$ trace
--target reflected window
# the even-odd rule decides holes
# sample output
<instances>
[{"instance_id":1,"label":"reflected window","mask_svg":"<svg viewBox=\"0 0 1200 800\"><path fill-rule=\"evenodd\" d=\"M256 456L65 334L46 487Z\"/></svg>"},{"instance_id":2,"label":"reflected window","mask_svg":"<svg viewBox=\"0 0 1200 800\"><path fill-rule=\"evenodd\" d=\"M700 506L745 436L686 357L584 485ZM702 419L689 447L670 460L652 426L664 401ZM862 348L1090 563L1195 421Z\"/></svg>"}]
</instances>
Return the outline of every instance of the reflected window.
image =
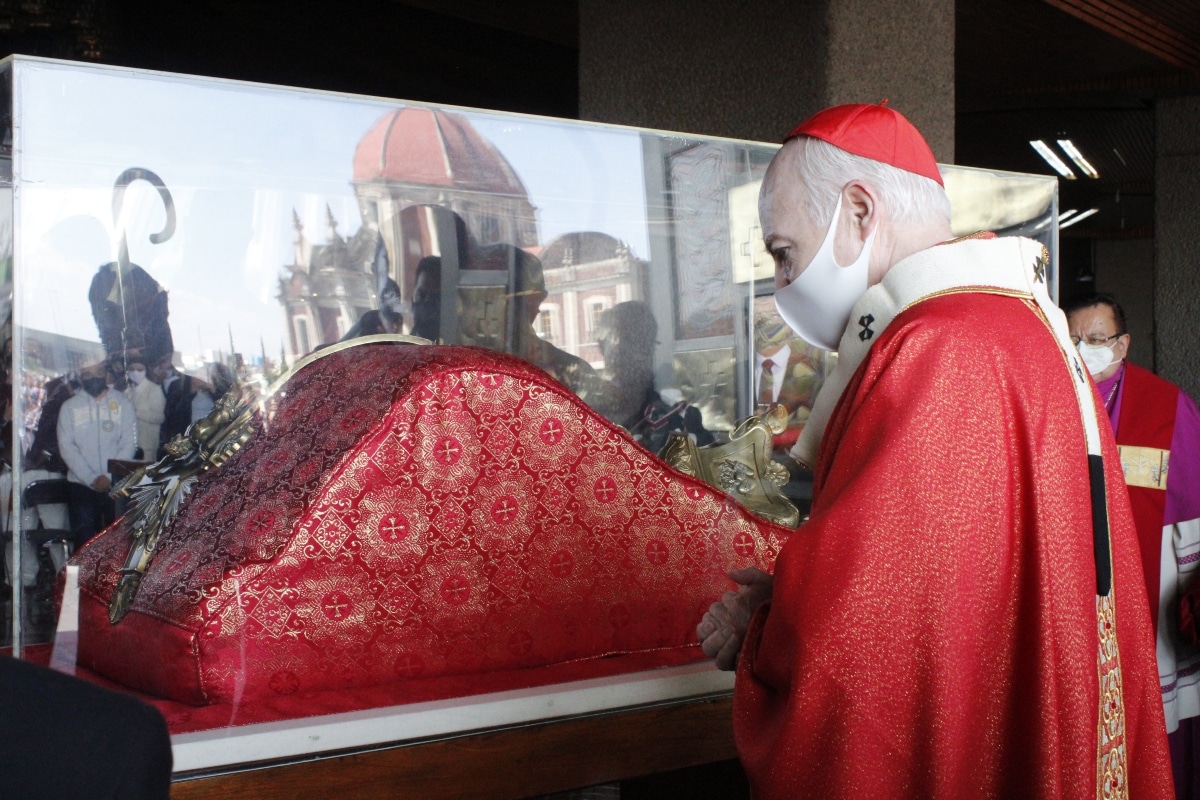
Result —
<instances>
[{"instance_id":1,"label":"reflected window","mask_svg":"<svg viewBox=\"0 0 1200 800\"><path fill-rule=\"evenodd\" d=\"M501 237L500 224L498 219L491 215L483 215L480 219L480 236L482 244L493 244L501 241Z\"/></svg>"},{"instance_id":2,"label":"reflected window","mask_svg":"<svg viewBox=\"0 0 1200 800\"><path fill-rule=\"evenodd\" d=\"M596 298L585 301L586 325L585 337L587 341L595 341L596 337L596 333L599 328L600 318L604 311L608 309L611 303L608 298Z\"/></svg>"},{"instance_id":3,"label":"reflected window","mask_svg":"<svg viewBox=\"0 0 1200 800\"><path fill-rule=\"evenodd\" d=\"M547 342L556 343L560 338L557 333L560 322L560 308L554 304L543 304L540 308L538 316L535 321L535 328L539 337Z\"/></svg>"},{"instance_id":4,"label":"reflected window","mask_svg":"<svg viewBox=\"0 0 1200 800\"><path fill-rule=\"evenodd\" d=\"M303 319L296 319L296 330L298 350L299 354L306 354L312 350L311 341L308 328L307 321Z\"/></svg>"}]
</instances>

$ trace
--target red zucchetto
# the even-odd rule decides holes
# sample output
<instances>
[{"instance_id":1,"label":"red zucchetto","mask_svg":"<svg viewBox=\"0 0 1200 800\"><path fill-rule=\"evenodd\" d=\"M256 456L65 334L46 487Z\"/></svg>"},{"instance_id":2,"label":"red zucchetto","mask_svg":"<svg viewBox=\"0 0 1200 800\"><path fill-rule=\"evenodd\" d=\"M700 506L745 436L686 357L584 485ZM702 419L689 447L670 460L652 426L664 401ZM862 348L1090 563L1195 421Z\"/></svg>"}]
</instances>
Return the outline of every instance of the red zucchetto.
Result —
<instances>
[{"instance_id":1,"label":"red zucchetto","mask_svg":"<svg viewBox=\"0 0 1200 800\"><path fill-rule=\"evenodd\" d=\"M877 105L865 104L849 104L832 107L817 113L792 130L784 140L785 142L802 135L817 138L855 155L874 160L926 177L944 186L934 155L920 132L903 115L881 103Z\"/></svg>"}]
</instances>

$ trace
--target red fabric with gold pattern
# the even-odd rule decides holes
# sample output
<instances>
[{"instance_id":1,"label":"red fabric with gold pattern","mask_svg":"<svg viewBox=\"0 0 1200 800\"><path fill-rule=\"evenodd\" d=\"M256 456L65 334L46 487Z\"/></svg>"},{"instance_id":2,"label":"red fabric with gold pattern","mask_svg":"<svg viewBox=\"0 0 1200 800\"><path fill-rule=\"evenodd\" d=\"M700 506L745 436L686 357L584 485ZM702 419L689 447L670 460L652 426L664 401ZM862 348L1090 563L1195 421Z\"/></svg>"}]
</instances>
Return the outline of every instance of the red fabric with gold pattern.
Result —
<instances>
[{"instance_id":1,"label":"red fabric with gold pattern","mask_svg":"<svg viewBox=\"0 0 1200 800\"><path fill-rule=\"evenodd\" d=\"M120 522L77 553L81 585L80 665L110 680L159 697L194 704L249 702L311 692L386 685L409 680L518 670L615 654L662 651L662 663L678 663L680 650L695 647L694 625L712 599L730 586L726 570L751 564L769 568L787 531L757 519L715 490L668 468L539 370L515 359L475 348L372 345L336 352L301 370L269 411L269 423L225 467L203 476L161 543L127 618L110 626L105 611L129 541Z\"/></svg>"},{"instance_id":2,"label":"red fabric with gold pattern","mask_svg":"<svg viewBox=\"0 0 1200 800\"><path fill-rule=\"evenodd\" d=\"M1021 299L981 293L936 295L899 313L877 339L841 397L821 443L811 516L779 553L772 603L754 617L740 657L734 699L734 730L739 753L757 798L1172 798L1173 790L1154 649L1136 536L1111 432L1101 426L1113 563L1112 602L1097 602L1086 444L1068 369L1028 369L1028 364L1059 364L1062 354L1041 316ZM1110 766L1111 742L1122 743L1128 771ZM1111 647L1114 625L1120 660L1100 661L1100 644Z\"/></svg>"}]
</instances>

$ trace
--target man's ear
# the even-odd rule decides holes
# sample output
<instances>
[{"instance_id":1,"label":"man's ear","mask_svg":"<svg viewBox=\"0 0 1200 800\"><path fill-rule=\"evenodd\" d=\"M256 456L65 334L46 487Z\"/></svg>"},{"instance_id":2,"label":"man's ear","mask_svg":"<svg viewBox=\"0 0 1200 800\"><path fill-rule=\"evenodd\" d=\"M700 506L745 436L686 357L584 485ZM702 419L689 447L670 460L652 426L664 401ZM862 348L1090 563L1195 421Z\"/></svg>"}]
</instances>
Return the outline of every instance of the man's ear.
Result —
<instances>
[{"instance_id":1,"label":"man's ear","mask_svg":"<svg viewBox=\"0 0 1200 800\"><path fill-rule=\"evenodd\" d=\"M1123 359L1127 357L1130 343L1130 337L1127 332L1118 337L1113 348L1114 359Z\"/></svg>"},{"instance_id":2,"label":"man's ear","mask_svg":"<svg viewBox=\"0 0 1200 800\"><path fill-rule=\"evenodd\" d=\"M850 218L855 227L856 234L860 241L865 241L878 222L879 208L878 195L874 188L867 184L856 180L849 183L843 188L843 203L850 212Z\"/></svg>"}]
</instances>

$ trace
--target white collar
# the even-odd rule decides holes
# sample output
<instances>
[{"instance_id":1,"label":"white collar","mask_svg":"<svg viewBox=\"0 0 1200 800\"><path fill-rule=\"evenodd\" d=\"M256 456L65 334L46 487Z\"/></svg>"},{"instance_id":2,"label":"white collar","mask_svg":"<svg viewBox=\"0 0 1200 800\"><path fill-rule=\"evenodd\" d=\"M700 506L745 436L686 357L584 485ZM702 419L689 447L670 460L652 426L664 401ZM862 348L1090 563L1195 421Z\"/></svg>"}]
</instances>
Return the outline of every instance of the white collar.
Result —
<instances>
[{"instance_id":1,"label":"white collar","mask_svg":"<svg viewBox=\"0 0 1200 800\"><path fill-rule=\"evenodd\" d=\"M879 284L870 287L854 307L839 344L837 364L817 396L810 417L791 452L792 457L810 467L815 465L822 437L840 397L877 338L900 312L922 301L944 293L967 291L1025 296L1036 301L1050 323L1054 333L1076 375L1074 382L1088 437L1088 453L1099 453L1099 438L1088 382L1068 333L1065 317L1050 298L1047 289L1043 244L1020 236L1003 238L958 240L923 250L894 264Z\"/></svg>"},{"instance_id":2,"label":"white collar","mask_svg":"<svg viewBox=\"0 0 1200 800\"><path fill-rule=\"evenodd\" d=\"M786 365L790 357L790 345L785 344L775 353L768 357L756 353L756 365L761 372L764 363L768 358L772 361L773 367L772 371L773 373L778 369Z\"/></svg>"}]
</instances>

